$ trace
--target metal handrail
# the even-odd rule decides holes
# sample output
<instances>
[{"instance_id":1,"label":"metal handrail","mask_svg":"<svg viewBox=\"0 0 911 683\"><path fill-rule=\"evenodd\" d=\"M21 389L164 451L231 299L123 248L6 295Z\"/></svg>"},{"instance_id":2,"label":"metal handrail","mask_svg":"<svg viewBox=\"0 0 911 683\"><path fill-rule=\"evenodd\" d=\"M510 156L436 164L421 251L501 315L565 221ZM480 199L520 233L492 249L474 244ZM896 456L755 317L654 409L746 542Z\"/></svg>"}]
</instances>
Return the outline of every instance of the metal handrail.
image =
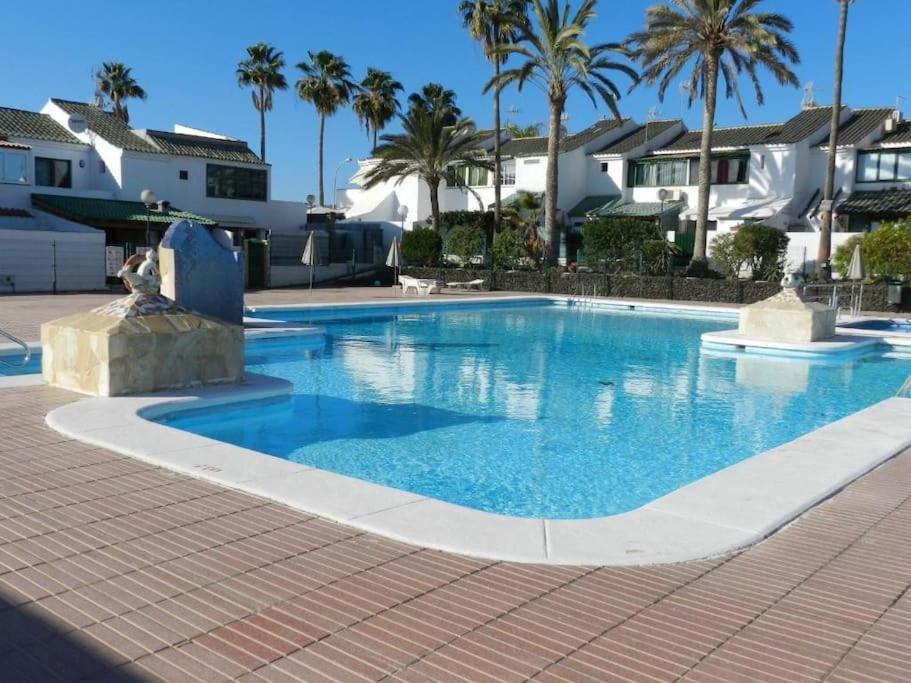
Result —
<instances>
[{"instance_id":1,"label":"metal handrail","mask_svg":"<svg viewBox=\"0 0 911 683\"><path fill-rule=\"evenodd\" d=\"M23 367L28 364L31 358L31 349L26 343L17 337L1 329L0 330L0 336L1 336L20 346L24 349L24 356L21 362L11 362L4 360L2 356L0 356L0 363L8 367Z\"/></svg>"},{"instance_id":2,"label":"metal handrail","mask_svg":"<svg viewBox=\"0 0 911 683\"><path fill-rule=\"evenodd\" d=\"M901 387L897 392L896 396L900 398L911 398L911 374L909 376Z\"/></svg>"}]
</instances>

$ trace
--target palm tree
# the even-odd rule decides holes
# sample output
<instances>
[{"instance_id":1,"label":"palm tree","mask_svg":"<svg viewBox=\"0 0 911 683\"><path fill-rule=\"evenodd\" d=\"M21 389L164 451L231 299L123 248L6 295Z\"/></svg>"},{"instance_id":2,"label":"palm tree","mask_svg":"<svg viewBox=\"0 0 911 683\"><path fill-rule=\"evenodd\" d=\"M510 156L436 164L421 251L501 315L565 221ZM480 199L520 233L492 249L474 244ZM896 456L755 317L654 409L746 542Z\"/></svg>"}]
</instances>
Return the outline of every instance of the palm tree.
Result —
<instances>
[{"instance_id":1,"label":"palm tree","mask_svg":"<svg viewBox=\"0 0 911 683\"><path fill-rule=\"evenodd\" d=\"M352 109L366 129L368 136L372 135L372 149L376 149L378 132L384 128L394 117L400 108L396 93L403 90L403 86L400 82L393 79L390 73L372 68L368 68L367 74L360 86L360 92L353 98Z\"/></svg>"},{"instance_id":2,"label":"palm tree","mask_svg":"<svg viewBox=\"0 0 911 683\"><path fill-rule=\"evenodd\" d=\"M358 87L350 78L350 69L344 59L328 51L324 50L316 53L308 50L309 62L301 62L297 66L304 76L296 84L298 94L301 99L314 105L319 117L319 202L321 206L325 205L323 169L324 163L324 142L325 120L336 113L338 109L349 102L353 94L358 91Z\"/></svg>"},{"instance_id":3,"label":"palm tree","mask_svg":"<svg viewBox=\"0 0 911 683\"><path fill-rule=\"evenodd\" d=\"M96 76L98 89L110 99L113 109L113 114L125 123L129 123L129 112L125 101L132 98L144 100L148 97L145 91L131 75L131 69L120 62L104 62L101 71Z\"/></svg>"},{"instance_id":4,"label":"palm tree","mask_svg":"<svg viewBox=\"0 0 911 683\"><path fill-rule=\"evenodd\" d=\"M820 234L816 264L816 274L818 279L827 280L831 277L830 259L831 255L831 239L833 212L832 206L836 168L836 150L840 124L845 42L849 6L854 0L838 0L840 6L839 27L837 36L834 75L834 85L830 136L828 148L826 182L825 180L823 208L821 215Z\"/></svg>"},{"instance_id":5,"label":"palm tree","mask_svg":"<svg viewBox=\"0 0 911 683\"><path fill-rule=\"evenodd\" d=\"M431 110L413 106L405 116L399 116L404 131L400 134L381 136L381 143L374 152L379 162L365 174L365 188L369 189L384 181L394 180L398 185L408 177L417 176L429 186L431 210L431 227L438 231L440 224L439 187L446 179L464 188L466 182L451 170L467 165L489 169L493 168L479 142L486 136L482 133L478 133L473 122L467 118L460 118L453 123L451 119L451 109L444 107Z\"/></svg>"},{"instance_id":6,"label":"palm tree","mask_svg":"<svg viewBox=\"0 0 911 683\"><path fill-rule=\"evenodd\" d=\"M236 74L239 87L253 87L252 98L253 106L259 112L260 122L260 156L262 160L266 160L265 112L273 109L273 91L287 89L287 82L285 77L281 72L285 65L283 54L270 45L261 42L246 48L248 57L238 63Z\"/></svg>"},{"instance_id":7,"label":"palm tree","mask_svg":"<svg viewBox=\"0 0 911 683\"><path fill-rule=\"evenodd\" d=\"M447 111L445 118L447 125L454 125L462 115L461 109L455 105L456 93L452 90L446 89L440 84L434 82L424 85L420 93L412 93L408 99L411 111L419 110L429 113L437 111Z\"/></svg>"},{"instance_id":8,"label":"palm tree","mask_svg":"<svg viewBox=\"0 0 911 683\"><path fill-rule=\"evenodd\" d=\"M497 80L507 55L496 51L503 45L515 42L519 34L517 27L527 21L526 10L527 0L462 0L459 6L459 12L462 16L463 25L467 28L474 39L482 43L487 59L492 62L494 70L494 79ZM495 226L499 229L501 222L501 144L500 87L496 84L493 89L494 119L494 218Z\"/></svg>"},{"instance_id":9,"label":"palm tree","mask_svg":"<svg viewBox=\"0 0 911 683\"><path fill-rule=\"evenodd\" d=\"M548 147L545 201L545 230L548 242L548 263L555 263L559 254L560 229L557 219L558 179L558 162L561 137L561 121L568 95L576 87L596 105L602 100L616 117L620 118L617 102L621 94L607 74L612 71L620 71L635 81L637 74L629 66L611 59L612 54L626 54L626 49L618 44L611 43L588 46L582 38L595 16L596 0L582 0L577 10L572 12L569 0L561 5L557 0L531 0L531 14L535 18L520 25L517 43L499 46L494 52L506 56L515 55L525 60L517 67L503 71L486 85L485 91L515 83L520 91L528 81L540 87L546 92L549 106Z\"/></svg>"},{"instance_id":10,"label":"palm tree","mask_svg":"<svg viewBox=\"0 0 911 683\"><path fill-rule=\"evenodd\" d=\"M505 131L513 138L527 138L540 136L541 128L542 127L540 123L532 123L524 126L516 123L508 122L505 126Z\"/></svg>"},{"instance_id":11,"label":"palm tree","mask_svg":"<svg viewBox=\"0 0 911 683\"><path fill-rule=\"evenodd\" d=\"M689 270L691 274L703 274L707 269L706 248L711 176L711 153L719 73L723 77L726 97L735 99L744 117L746 113L738 88L737 78L745 72L750 78L759 105L765 100L756 72L760 66L769 70L780 84L798 86L797 78L788 64L799 64L798 52L786 36L793 28L791 21L779 14L754 11L763 0L670 0L670 4L656 4L647 9L645 30L630 36L629 42L643 69L642 80L649 84L659 83L658 97L662 102L668 86L688 64L692 63L688 84L691 105L697 96L704 100L702 133L699 167L698 209L694 251Z\"/></svg>"}]
</instances>

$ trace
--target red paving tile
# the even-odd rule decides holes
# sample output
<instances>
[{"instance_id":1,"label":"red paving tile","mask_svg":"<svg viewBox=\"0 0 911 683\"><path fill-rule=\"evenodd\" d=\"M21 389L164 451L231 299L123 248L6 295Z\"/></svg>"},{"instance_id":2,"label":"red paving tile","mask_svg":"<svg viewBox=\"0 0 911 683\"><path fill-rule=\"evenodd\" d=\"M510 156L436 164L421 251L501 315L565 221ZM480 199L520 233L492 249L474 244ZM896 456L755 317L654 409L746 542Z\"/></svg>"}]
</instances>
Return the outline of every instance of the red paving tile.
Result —
<instances>
[{"instance_id":1,"label":"red paving tile","mask_svg":"<svg viewBox=\"0 0 911 683\"><path fill-rule=\"evenodd\" d=\"M399 681L742 681L859 681L908 683L911 669L911 451L887 463L759 546L729 557L671 566L632 568L541 567L484 561L409 547L64 439L43 426L45 412L75 397L62 391L37 388L0 391L0 468L0 618L0 680L92 680Z\"/></svg>"}]
</instances>

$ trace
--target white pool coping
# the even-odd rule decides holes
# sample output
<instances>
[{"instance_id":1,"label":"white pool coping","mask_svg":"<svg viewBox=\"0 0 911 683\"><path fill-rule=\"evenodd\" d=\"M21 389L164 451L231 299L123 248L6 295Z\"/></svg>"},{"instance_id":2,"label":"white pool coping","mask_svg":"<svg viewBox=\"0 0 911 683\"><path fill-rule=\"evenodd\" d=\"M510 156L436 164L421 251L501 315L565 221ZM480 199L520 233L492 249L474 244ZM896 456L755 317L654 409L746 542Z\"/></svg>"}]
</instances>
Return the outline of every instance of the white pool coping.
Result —
<instances>
[{"instance_id":1,"label":"white pool coping","mask_svg":"<svg viewBox=\"0 0 911 683\"><path fill-rule=\"evenodd\" d=\"M748 353L763 352L784 352L788 354L798 354L828 356L855 352L875 347L881 343L881 337L858 335L839 332L832 338L814 342L784 342L751 337L737 330L725 330L705 333L701 335L702 344L723 348L738 349Z\"/></svg>"},{"instance_id":2,"label":"white pool coping","mask_svg":"<svg viewBox=\"0 0 911 683\"><path fill-rule=\"evenodd\" d=\"M585 565L639 565L682 562L726 554L759 542L832 494L911 446L911 399L888 399L781 446L743 460L629 512L592 519L562 520L522 518L488 513L277 458L152 422L155 417L180 411L286 395L292 388L285 380L250 374L244 383L120 398L86 398L56 409L46 416L47 425L70 437L176 471L282 503L305 512L414 545L478 557L529 563ZM603 300L607 306L665 311L736 312L726 308ZM488 297L499 304L513 300L565 299L569 297ZM372 302L355 306L386 307L389 302ZM338 308L335 303L296 308Z\"/></svg>"},{"instance_id":3,"label":"white pool coping","mask_svg":"<svg viewBox=\"0 0 911 683\"><path fill-rule=\"evenodd\" d=\"M39 372L19 375L0 375L0 389L27 387L32 386L37 386L44 383ZM21 356L23 352L22 347L17 344L5 342L0 344L0 356ZM36 352L40 352L41 348L40 342L26 342L32 353Z\"/></svg>"}]
</instances>

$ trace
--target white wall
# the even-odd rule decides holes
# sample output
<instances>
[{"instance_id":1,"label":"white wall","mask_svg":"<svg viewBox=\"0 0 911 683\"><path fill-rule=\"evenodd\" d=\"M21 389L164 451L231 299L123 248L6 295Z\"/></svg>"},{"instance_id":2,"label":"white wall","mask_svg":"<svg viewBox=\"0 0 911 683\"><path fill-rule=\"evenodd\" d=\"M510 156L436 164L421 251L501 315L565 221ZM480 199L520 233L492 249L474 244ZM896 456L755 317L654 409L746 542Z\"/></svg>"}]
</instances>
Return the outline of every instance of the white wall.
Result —
<instances>
[{"instance_id":1,"label":"white wall","mask_svg":"<svg viewBox=\"0 0 911 683\"><path fill-rule=\"evenodd\" d=\"M104 233L64 232L37 229L33 230L5 229L0 222L0 243L3 247L0 251L0 292L48 292L53 290L55 274L54 269L56 261L56 291L82 291L103 289L105 284L104 263ZM5 276L13 276L14 287L5 286Z\"/></svg>"}]
</instances>

